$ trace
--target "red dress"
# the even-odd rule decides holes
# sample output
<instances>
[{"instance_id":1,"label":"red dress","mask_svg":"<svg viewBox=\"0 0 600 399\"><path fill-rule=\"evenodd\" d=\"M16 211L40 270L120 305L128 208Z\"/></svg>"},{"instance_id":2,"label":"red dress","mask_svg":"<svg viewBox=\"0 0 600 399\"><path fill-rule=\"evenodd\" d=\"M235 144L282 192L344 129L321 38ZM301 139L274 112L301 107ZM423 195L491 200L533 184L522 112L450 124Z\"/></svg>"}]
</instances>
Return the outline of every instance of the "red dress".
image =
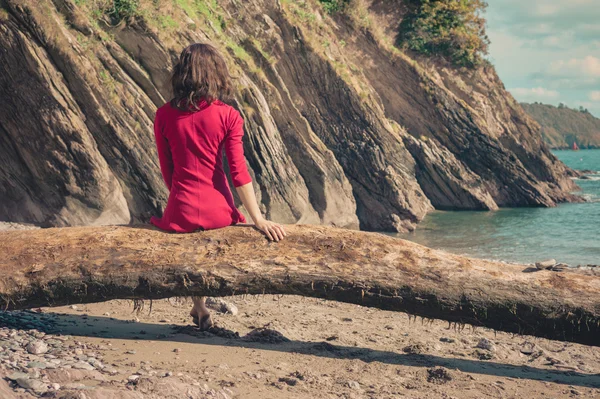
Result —
<instances>
[{"instance_id":1,"label":"red dress","mask_svg":"<svg viewBox=\"0 0 600 399\"><path fill-rule=\"evenodd\" d=\"M243 134L243 120L236 109L219 101L215 101L209 105L203 100L199 105L201 109L195 112L185 112L174 108L168 103L158 109L154 124L155 135L161 170L165 182L170 191L169 199L162 218L152 217L150 222L162 230L177 232L190 232L200 229L213 229L247 221L235 206L232 194L223 168L222 153L224 148L235 188L253 181L248 172L244 156L242 140Z\"/></svg>"}]
</instances>

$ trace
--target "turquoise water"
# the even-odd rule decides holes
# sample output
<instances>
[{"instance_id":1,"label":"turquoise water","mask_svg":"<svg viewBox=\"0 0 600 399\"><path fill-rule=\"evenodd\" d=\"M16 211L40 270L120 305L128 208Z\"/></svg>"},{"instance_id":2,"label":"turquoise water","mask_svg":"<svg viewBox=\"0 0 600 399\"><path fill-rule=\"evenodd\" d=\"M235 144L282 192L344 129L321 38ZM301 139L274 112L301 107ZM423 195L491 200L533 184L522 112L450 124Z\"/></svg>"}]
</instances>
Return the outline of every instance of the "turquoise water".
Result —
<instances>
[{"instance_id":1,"label":"turquoise water","mask_svg":"<svg viewBox=\"0 0 600 399\"><path fill-rule=\"evenodd\" d=\"M525 208L503 209L493 212L448 212L436 211L427 216L415 232L398 236L430 247L442 249L455 253L484 258L526 263L552 258L571 265L590 264L600 265L600 150L582 150L580 151L556 151L555 155L572 168L580 170L593 170L589 180L578 179L576 182L589 202L581 204L563 204L555 208Z\"/></svg>"}]
</instances>

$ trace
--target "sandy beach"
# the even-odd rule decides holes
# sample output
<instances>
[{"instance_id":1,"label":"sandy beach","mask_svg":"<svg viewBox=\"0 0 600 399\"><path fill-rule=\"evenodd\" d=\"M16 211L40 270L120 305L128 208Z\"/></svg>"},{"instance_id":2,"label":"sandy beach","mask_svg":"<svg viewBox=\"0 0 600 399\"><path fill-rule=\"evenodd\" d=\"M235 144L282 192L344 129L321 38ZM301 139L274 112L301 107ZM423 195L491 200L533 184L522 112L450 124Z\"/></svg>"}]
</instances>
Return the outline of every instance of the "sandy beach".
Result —
<instances>
[{"instance_id":1,"label":"sandy beach","mask_svg":"<svg viewBox=\"0 0 600 399\"><path fill-rule=\"evenodd\" d=\"M58 398L413 398L600 398L600 348L465 327L461 329L448 328L448 323L410 318L405 314L328 301L290 296L268 296L225 297L227 306L214 306L237 314L214 312L217 327L210 332L200 332L190 325L188 314L191 302L185 298L143 302L143 308L134 310L134 302L125 300L42 309L32 312L10 312L1 314L3 324L17 329L0 328L0 372L5 378L0 384L1 398L53 397ZM29 341L46 343L46 353L32 354ZM25 380L40 382L36 389L24 389Z\"/></svg>"}]
</instances>

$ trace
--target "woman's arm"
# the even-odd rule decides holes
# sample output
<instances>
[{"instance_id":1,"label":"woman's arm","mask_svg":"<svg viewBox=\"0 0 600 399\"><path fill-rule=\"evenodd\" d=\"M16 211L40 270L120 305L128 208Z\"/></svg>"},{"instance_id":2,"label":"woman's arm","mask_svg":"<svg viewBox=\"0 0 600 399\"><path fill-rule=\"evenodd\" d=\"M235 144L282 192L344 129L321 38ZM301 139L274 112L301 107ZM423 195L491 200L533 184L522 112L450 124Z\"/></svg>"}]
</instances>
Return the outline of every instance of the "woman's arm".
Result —
<instances>
[{"instance_id":1,"label":"woman's arm","mask_svg":"<svg viewBox=\"0 0 600 399\"><path fill-rule=\"evenodd\" d=\"M242 138L244 133L243 126L243 120L237 110L232 110L229 116L228 133L225 142L225 149L233 184L244 206L249 213L256 227L266 234L269 239L277 241L281 240L286 234L281 226L264 218L261 213L257 203L251 177L248 172L244 155Z\"/></svg>"},{"instance_id":2,"label":"woman's arm","mask_svg":"<svg viewBox=\"0 0 600 399\"><path fill-rule=\"evenodd\" d=\"M278 241L284 238L286 234L282 226L267 220L263 217L258 206L254 190L251 182L235 188L244 206L245 207L257 228L265 233L270 240Z\"/></svg>"},{"instance_id":3,"label":"woman's arm","mask_svg":"<svg viewBox=\"0 0 600 399\"><path fill-rule=\"evenodd\" d=\"M172 156L169 144L163 132L162 126L162 122L159 117L159 112L157 111L154 122L154 130L156 143L159 159L160 166L164 182L169 190L171 189L173 170L173 163Z\"/></svg>"}]
</instances>

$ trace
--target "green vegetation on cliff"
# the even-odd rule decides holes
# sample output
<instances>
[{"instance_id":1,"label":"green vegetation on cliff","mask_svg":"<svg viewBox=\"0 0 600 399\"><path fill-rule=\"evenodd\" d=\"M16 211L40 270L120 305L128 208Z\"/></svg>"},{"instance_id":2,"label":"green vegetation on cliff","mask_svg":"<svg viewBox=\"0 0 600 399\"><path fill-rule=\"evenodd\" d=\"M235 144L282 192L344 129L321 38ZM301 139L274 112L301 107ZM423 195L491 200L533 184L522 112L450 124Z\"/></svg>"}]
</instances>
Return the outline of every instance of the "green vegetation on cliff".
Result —
<instances>
[{"instance_id":1,"label":"green vegetation on cliff","mask_svg":"<svg viewBox=\"0 0 600 399\"><path fill-rule=\"evenodd\" d=\"M523 109L535 120L540 124L543 138L546 143L553 148L570 148L575 141L580 148L600 148L600 120L584 109L572 109L562 105L556 106L537 103L530 104L522 103Z\"/></svg>"},{"instance_id":2,"label":"green vegetation on cliff","mask_svg":"<svg viewBox=\"0 0 600 399\"><path fill-rule=\"evenodd\" d=\"M486 20L481 16L488 4L481 0L412 0L408 13L401 22L398 40L401 46L426 55L439 55L447 59L457 66L473 67L481 63L488 49L489 40L485 32Z\"/></svg>"},{"instance_id":3,"label":"green vegetation on cliff","mask_svg":"<svg viewBox=\"0 0 600 399\"><path fill-rule=\"evenodd\" d=\"M320 1L323 5L323 7L327 12L331 14L340 11L344 9L347 4L351 1L349 0L320 0Z\"/></svg>"}]
</instances>

